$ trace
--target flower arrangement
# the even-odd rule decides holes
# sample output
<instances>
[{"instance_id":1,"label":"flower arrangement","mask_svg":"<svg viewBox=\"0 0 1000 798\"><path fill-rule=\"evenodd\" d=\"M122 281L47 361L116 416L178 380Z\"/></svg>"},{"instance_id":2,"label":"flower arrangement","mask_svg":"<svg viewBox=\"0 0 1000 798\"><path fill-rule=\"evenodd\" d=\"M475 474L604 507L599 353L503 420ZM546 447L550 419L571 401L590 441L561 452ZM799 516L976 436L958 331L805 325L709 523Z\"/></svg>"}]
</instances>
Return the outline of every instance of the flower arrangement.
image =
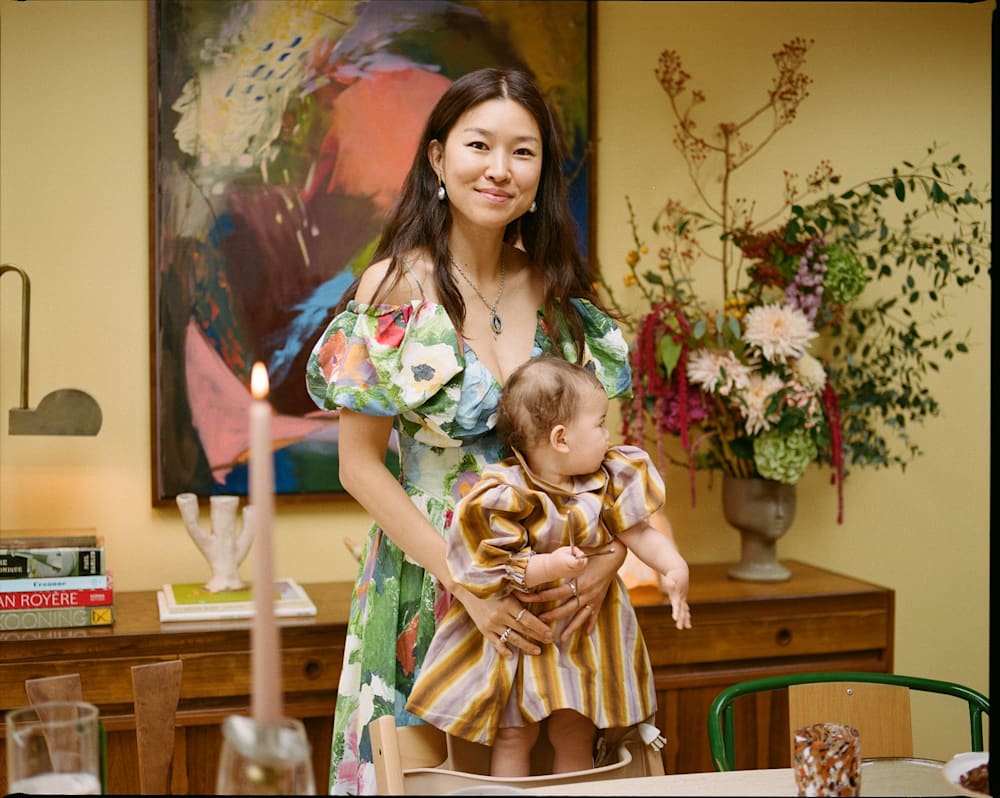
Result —
<instances>
[{"instance_id":1,"label":"flower arrangement","mask_svg":"<svg viewBox=\"0 0 1000 798\"><path fill-rule=\"evenodd\" d=\"M988 190L975 190L961 157L942 158L934 145L920 164L907 162L845 190L829 162L823 160L800 189L796 174L785 171L782 205L767 217L755 218L756 204L735 194L733 177L780 129L792 123L812 81L802 70L811 41L795 38L773 55L778 73L763 105L740 123L721 123L711 139L700 136L692 113L705 96L688 88L689 78L676 51L663 51L656 73L675 117L673 144L681 152L704 207L692 208L668 199L653 222L656 266L649 269L650 248L640 237L631 202L626 198L634 247L626 255L625 290L641 303L639 312L626 312L611 285L600 277L602 287L632 333L633 398L623 409L624 440L641 445L653 439L659 462L689 468L694 505L694 471L712 468L737 478L760 477L794 485L813 462L829 466L838 492L838 523L843 520L843 485L850 466L904 467L921 452L908 433L911 426L940 411L924 380L945 359L968 351L967 337L946 328L945 298L989 273ZM721 282L714 306L698 291L698 265L715 262ZM710 201L708 164L718 159L719 201ZM753 141L751 127L771 120Z\"/></svg>"}]
</instances>

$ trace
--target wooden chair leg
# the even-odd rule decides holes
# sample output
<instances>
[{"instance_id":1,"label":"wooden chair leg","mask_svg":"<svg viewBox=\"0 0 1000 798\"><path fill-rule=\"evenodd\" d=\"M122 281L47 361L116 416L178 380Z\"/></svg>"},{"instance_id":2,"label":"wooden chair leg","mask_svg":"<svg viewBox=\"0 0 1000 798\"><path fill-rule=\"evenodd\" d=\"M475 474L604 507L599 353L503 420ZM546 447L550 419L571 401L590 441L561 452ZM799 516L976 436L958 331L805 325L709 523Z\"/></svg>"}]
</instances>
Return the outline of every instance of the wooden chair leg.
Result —
<instances>
[{"instance_id":1,"label":"wooden chair leg","mask_svg":"<svg viewBox=\"0 0 1000 798\"><path fill-rule=\"evenodd\" d=\"M175 743L176 712L180 695L182 676L182 660L172 660L163 662L133 666L131 670L135 710L139 768L140 794L168 794L171 781L171 773Z\"/></svg>"}]
</instances>

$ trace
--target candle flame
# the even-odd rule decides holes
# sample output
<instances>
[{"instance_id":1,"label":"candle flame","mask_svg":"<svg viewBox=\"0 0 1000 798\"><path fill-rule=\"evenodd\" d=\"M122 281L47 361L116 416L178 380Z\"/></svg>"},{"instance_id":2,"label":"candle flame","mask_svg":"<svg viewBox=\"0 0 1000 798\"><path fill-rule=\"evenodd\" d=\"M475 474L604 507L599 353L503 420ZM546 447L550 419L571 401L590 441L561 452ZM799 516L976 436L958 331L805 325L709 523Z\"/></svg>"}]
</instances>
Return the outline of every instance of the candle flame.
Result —
<instances>
[{"instance_id":1,"label":"candle flame","mask_svg":"<svg viewBox=\"0 0 1000 798\"><path fill-rule=\"evenodd\" d=\"M251 393L254 398L259 400L267 398L269 390L269 382L266 367L263 362L258 361L253 364L251 375Z\"/></svg>"}]
</instances>

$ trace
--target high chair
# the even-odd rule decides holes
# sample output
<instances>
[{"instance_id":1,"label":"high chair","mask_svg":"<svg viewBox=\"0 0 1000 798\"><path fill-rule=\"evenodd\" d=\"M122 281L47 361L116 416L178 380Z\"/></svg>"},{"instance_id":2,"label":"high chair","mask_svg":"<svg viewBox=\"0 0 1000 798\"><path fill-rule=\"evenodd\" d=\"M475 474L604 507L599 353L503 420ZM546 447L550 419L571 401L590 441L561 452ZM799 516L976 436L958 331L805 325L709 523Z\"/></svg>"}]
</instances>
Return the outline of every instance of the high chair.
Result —
<instances>
[{"instance_id":1,"label":"high chair","mask_svg":"<svg viewBox=\"0 0 1000 798\"><path fill-rule=\"evenodd\" d=\"M590 770L515 778L489 776L490 751L488 747L455 738L428 724L396 727L394 715L384 715L369 725L378 794L441 794L464 788L505 785L530 790L537 787L591 781L663 774L664 770L660 753L662 737L649 733L656 728L647 724L607 732L599 742L596 766ZM533 753L533 772L545 773L552 752L542 733Z\"/></svg>"}]
</instances>

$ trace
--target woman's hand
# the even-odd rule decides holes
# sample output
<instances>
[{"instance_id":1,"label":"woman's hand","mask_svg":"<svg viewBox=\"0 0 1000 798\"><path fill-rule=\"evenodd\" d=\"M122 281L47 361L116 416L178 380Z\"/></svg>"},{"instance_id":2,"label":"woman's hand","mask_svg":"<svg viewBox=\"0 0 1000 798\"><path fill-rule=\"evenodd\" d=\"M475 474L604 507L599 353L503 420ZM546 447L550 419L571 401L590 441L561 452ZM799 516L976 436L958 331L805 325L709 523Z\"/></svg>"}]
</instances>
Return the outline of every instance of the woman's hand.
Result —
<instances>
[{"instance_id":1,"label":"woman's hand","mask_svg":"<svg viewBox=\"0 0 1000 798\"><path fill-rule=\"evenodd\" d=\"M582 549L588 557L586 569L579 575L558 586L523 596L523 601L532 602L561 601L561 605L542 613L537 619L544 623L571 618L559 639L564 643L579 629L583 628L587 635L593 631L608 590L614 581L627 553L626 547L615 539L610 545Z\"/></svg>"},{"instance_id":2,"label":"woman's hand","mask_svg":"<svg viewBox=\"0 0 1000 798\"><path fill-rule=\"evenodd\" d=\"M452 594L461 602L483 636L492 642L498 653L506 657L513 656L515 647L528 655L536 655L541 653L539 643L551 643L553 639L552 630L536 616L530 610L519 598L519 594L510 594L501 598L481 599L463 588L456 587Z\"/></svg>"}]
</instances>

